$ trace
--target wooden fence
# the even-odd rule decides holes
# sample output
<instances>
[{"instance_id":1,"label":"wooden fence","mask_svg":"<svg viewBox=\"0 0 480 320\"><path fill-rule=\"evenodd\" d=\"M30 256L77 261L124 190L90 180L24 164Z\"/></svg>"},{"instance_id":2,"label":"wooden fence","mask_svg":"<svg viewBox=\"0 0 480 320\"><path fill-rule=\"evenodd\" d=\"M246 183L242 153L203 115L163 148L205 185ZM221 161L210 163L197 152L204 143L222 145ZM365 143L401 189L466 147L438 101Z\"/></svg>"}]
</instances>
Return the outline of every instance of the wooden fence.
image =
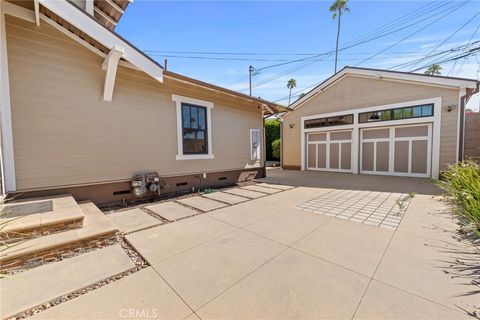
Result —
<instances>
[{"instance_id":1,"label":"wooden fence","mask_svg":"<svg viewBox=\"0 0 480 320\"><path fill-rule=\"evenodd\" d=\"M480 112L476 112L474 113L467 113L465 117L465 133L464 150L465 158L471 158L480 159Z\"/></svg>"}]
</instances>

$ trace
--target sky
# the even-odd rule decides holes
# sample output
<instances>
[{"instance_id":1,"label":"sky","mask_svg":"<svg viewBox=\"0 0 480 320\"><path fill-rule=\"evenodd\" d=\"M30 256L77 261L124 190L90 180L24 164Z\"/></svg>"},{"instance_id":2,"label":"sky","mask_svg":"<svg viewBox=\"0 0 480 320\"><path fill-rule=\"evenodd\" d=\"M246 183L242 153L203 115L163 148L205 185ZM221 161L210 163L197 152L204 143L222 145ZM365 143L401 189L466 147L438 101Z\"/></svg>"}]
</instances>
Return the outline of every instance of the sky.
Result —
<instances>
[{"instance_id":1,"label":"sky","mask_svg":"<svg viewBox=\"0 0 480 320\"><path fill-rule=\"evenodd\" d=\"M333 19L329 8L332 1L181 1L135 0L127 9L115 30L163 65L164 59L168 59L168 70L248 94L249 81L248 72L250 64L257 70L252 79L252 95L288 105L289 91L286 86L288 79L294 78L298 86L292 90L292 101L334 73L334 53L338 21ZM338 70L344 66L353 66L412 71L423 73L427 65L440 62L442 75L480 79L480 49L477 54L451 61L444 61L459 57L480 46L480 0L428 1L365 1L349 0L348 5L350 12L342 13L339 47ZM475 110L479 110L480 100L478 95L471 99L467 107Z\"/></svg>"}]
</instances>

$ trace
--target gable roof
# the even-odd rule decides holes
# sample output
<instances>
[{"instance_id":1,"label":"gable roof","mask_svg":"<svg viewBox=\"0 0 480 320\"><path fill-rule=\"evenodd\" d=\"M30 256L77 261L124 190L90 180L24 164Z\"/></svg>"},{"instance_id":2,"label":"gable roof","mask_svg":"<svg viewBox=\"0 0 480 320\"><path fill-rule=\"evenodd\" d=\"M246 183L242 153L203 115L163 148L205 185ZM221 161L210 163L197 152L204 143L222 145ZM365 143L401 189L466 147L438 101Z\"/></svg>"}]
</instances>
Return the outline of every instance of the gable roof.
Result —
<instances>
[{"instance_id":1,"label":"gable roof","mask_svg":"<svg viewBox=\"0 0 480 320\"><path fill-rule=\"evenodd\" d=\"M361 68L347 66L321 83L290 105L290 108L294 110L304 103L309 100L341 79L346 76L351 75L370 77L373 79L388 79L402 81L412 82L434 86L475 89L478 85L478 81L473 79L455 77L437 76L407 72L368 68Z\"/></svg>"}]
</instances>

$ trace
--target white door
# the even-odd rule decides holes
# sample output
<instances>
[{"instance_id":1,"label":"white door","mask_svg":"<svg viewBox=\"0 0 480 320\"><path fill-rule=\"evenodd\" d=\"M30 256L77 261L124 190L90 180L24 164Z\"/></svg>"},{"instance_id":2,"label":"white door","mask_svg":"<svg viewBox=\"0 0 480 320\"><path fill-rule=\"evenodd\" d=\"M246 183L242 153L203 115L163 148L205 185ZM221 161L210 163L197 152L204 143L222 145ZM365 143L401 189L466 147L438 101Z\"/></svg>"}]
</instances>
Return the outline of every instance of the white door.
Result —
<instances>
[{"instance_id":1,"label":"white door","mask_svg":"<svg viewBox=\"0 0 480 320\"><path fill-rule=\"evenodd\" d=\"M306 156L307 162L306 164L307 170L327 171L346 172L352 172L351 164L352 142L352 130L344 130L342 131L316 132L308 133L306 141L307 145L306 150Z\"/></svg>"},{"instance_id":2,"label":"white door","mask_svg":"<svg viewBox=\"0 0 480 320\"><path fill-rule=\"evenodd\" d=\"M360 158L360 173L391 175L421 177L431 177L431 170L432 126L429 122L428 124L361 129Z\"/></svg>"}]
</instances>

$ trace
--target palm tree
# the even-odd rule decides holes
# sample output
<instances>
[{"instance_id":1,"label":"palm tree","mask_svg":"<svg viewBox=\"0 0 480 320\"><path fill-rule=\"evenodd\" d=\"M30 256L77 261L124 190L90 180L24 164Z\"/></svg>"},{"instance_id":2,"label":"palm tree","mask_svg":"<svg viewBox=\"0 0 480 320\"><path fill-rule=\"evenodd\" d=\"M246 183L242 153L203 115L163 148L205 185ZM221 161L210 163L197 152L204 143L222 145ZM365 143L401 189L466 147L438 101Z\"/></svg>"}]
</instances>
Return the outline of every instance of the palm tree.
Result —
<instances>
[{"instance_id":1,"label":"palm tree","mask_svg":"<svg viewBox=\"0 0 480 320\"><path fill-rule=\"evenodd\" d=\"M331 6L330 5L329 11L334 13L332 17L334 19L338 18L337 34L336 41L335 65L335 74L337 71L338 48L341 23L341 19L342 13L343 11L348 12L350 12L350 10L347 5L348 5L348 0L335 0Z\"/></svg>"},{"instance_id":2,"label":"palm tree","mask_svg":"<svg viewBox=\"0 0 480 320\"><path fill-rule=\"evenodd\" d=\"M288 90L289 88L289 100L288 105L290 105L291 97L291 93L293 88L295 88L297 84L296 85L296 80L294 78L290 78L292 79L288 80L287 85Z\"/></svg>"},{"instance_id":3,"label":"palm tree","mask_svg":"<svg viewBox=\"0 0 480 320\"><path fill-rule=\"evenodd\" d=\"M424 74L431 75L441 75L441 73L442 67L438 64L432 64L432 65L428 67Z\"/></svg>"}]
</instances>

